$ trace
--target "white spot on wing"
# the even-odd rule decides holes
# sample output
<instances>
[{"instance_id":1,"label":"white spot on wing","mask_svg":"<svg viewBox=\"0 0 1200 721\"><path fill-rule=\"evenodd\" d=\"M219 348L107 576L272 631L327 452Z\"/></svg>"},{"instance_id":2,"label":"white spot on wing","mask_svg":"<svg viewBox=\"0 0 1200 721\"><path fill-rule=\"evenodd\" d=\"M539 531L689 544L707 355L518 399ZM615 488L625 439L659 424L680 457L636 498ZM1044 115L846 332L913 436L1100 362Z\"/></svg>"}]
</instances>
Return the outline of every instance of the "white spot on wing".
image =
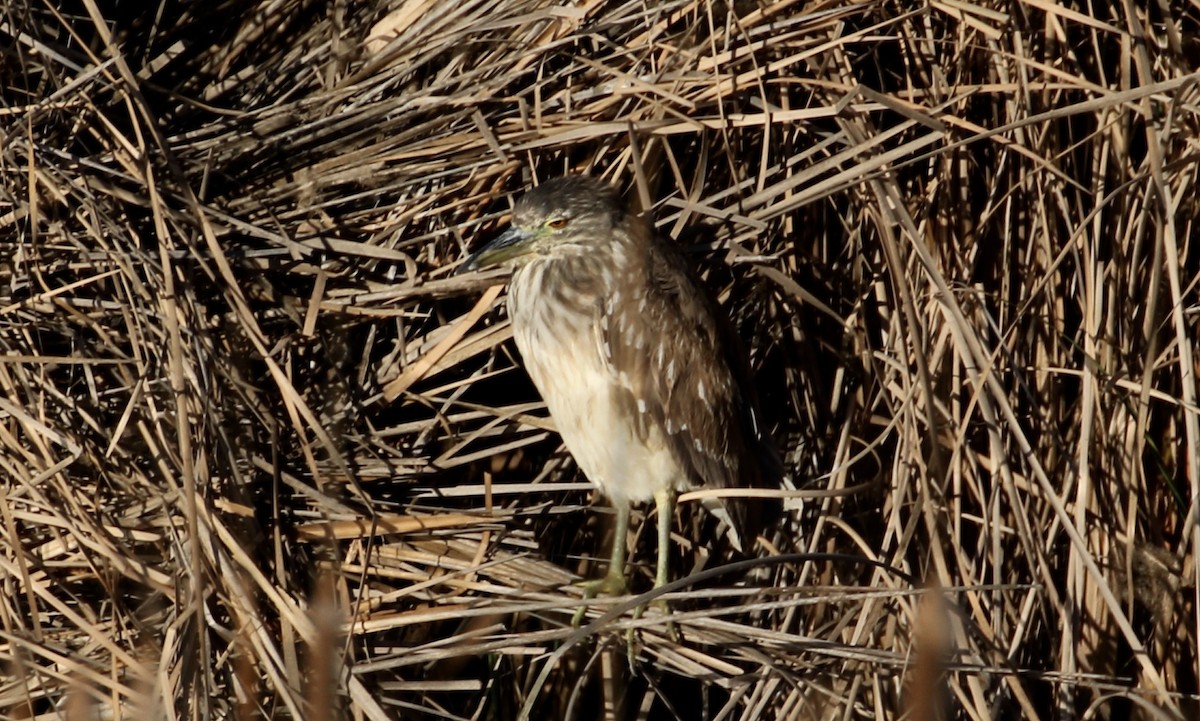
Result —
<instances>
[{"instance_id":1,"label":"white spot on wing","mask_svg":"<svg viewBox=\"0 0 1200 721\"><path fill-rule=\"evenodd\" d=\"M640 413L646 413L647 409L646 404L644 400L639 398L637 401L637 406Z\"/></svg>"}]
</instances>

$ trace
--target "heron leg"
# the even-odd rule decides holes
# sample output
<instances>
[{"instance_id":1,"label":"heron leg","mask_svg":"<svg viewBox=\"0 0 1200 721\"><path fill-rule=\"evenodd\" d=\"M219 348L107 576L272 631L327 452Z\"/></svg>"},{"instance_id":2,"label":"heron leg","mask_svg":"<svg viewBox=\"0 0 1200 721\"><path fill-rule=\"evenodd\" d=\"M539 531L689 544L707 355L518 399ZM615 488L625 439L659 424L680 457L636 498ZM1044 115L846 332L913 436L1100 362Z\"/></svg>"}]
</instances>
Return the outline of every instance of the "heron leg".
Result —
<instances>
[{"instance_id":1,"label":"heron leg","mask_svg":"<svg viewBox=\"0 0 1200 721\"><path fill-rule=\"evenodd\" d=\"M617 515L608 570L603 578L584 582L580 584L584 592L584 599L590 599L600 595L624 595L628 589L625 574L626 547L631 510L630 504L625 501L615 503ZM572 620L572 625L579 626L587 607L585 604L577 610Z\"/></svg>"},{"instance_id":2,"label":"heron leg","mask_svg":"<svg viewBox=\"0 0 1200 721\"><path fill-rule=\"evenodd\" d=\"M673 518L676 495L674 489L668 488L655 492L655 499L657 515L658 547L656 574L654 589L660 588L669 582L670 534ZM631 667L635 666L636 650L634 630L632 626L627 632L627 655ZM674 623L667 619L667 631L673 641L679 642L679 635ZM660 598L653 602L665 615L670 613L669 607L664 599ZM634 612L634 620L640 619L645 607L640 605Z\"/></svg>"},{"instance_id":3,"label":"heron leg","mask_svg":"<svg viewBox=\"0 0 1200 721\"><path fill-rule=\"evenodd\" d=\"M672 524L676 494L673 489L664 489L656 492L655 497L657 515L658 549L656 575L654 587L656 589L666 585L669 581L670 534ZM660 598L652 602L665 613L669 613L669 607L664 599ZM635 619L640 618L644 607L639 607L635 613Z\"/></svg>"},{"instance_id":4,"label":"heron leg","mask_svg":"<svg viewBox=\"0 0 1200 721\"><path fill-rule=\"evenodd\" d=\"M668 566L670 543L670 533L673 517L675 502L675 494L674 489L667 488L656 492L655 497L657 515L658 549L656 578L654 587L658 588L668 583Z\"/></svg>"}]
</instances>

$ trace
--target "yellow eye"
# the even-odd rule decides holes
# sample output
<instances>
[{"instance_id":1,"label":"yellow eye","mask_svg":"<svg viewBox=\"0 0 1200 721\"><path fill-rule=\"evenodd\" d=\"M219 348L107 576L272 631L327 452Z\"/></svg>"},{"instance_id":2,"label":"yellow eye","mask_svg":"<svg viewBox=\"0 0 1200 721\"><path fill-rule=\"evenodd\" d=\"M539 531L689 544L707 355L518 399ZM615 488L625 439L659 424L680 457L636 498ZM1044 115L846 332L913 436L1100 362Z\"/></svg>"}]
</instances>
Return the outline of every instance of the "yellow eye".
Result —
<instances>
[{"instance_id":1,"label":"yellow eye","mask_svg":"<svg viewBox=\"0 0 1200 721\"><path fill-rule=\"evenodd\" d=\"M569 219L565 217L557 217L547 222L547 226L556 230L564 228L569 224Z\"/></svg>"}]
</instances>

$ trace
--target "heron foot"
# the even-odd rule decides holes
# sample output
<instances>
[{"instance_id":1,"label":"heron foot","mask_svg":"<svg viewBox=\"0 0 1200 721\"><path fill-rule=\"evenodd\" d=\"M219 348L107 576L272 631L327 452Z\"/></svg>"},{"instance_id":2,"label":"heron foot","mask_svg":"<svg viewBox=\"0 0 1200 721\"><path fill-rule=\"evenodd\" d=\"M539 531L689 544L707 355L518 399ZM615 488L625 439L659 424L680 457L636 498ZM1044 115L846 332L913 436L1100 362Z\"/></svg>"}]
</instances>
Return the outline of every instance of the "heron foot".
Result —
<instances>
[{"instance_id":1,"label":"heron foot","mask_svg":"<svg viewBox=\"0 0 1200 721\"><path fill-rule=\"evenodd\" d=\"M647 606L652 606L666 617L666 630L671 641L676 644L680 643L681 639L678 629L671 617L671 609L669 604L665 599L659 598L646 605L639 606L635 610L633 617L635 621L641 618ZM626 631L627 653L627 659L631 669L634 668L638 647L635 629L631 627Z\"/></svg>"},{"instance_id":2,"label":"heron foot","mask_svg":"<svg viewBox=\"0 0 1200 721\"><path fill-rule=\"evenodd\" d=\"M582 588L585 601L601 595L610 596L626 595L628 586L625 577L620 573L610 573L602 578L582 582L577 585ZM586 604L580 606L575 613L572 620L572 626L579 627L588 606Z\"/></svg>"}]
</instances>

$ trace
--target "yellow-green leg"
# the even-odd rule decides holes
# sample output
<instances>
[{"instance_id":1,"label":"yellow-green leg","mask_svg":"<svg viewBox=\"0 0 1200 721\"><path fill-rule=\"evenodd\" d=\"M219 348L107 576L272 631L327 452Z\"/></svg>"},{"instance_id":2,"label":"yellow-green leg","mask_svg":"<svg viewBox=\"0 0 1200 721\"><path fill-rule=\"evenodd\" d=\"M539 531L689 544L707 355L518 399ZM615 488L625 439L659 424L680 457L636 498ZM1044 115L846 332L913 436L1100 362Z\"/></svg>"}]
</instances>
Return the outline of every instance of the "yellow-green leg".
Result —
<instances>
[{"instance_id":1,"label":"yellow-green leg","mask_svg":"<svg viewBox=\"0 0 1200 721\"><path fill-rule=\"evenodd\" d=\"M626 547L631 509L628 501L616 504L617 516L608 570L603 578L581 583L585 599L590 599L600 595L624 595L628 589L624 570L626 557ZM572 625L579 626L587 607L582 605L576 612L572 620Z\"/></svg>"},{"instance_id":2,"label":"yellow-green leg","mask_svg":"<svg viewBox=\"0 0 1200 721\"><path fill-rule=\"evenodd\" d=\"M672 525L676 493L671 489L664 489L655 493L658 539L656 575L654 589L665 586L669 581L670 533ZM627 653L630 666L634 666L636 655L636 647L633 628L627 631ZM668 615L670 610L665 600L660 598L653 603ZM678 641L678 633L673 623L668 620L668 632L674 641ZM635 620L641 617L645 607L639 606L634 613Z\"/></svg>"},{"instance_id":3,"label":"yellow-green leg","mask_svg":"<svg viewBox=\"0 0 1200 721\"><path fill-rule=\"evenodd\" d=\"M668 566L670 546L670 533L672 524L675 501L675 493L673 489L666 489L656 492L655 497L657 516L658 546L657 569L656 575L655 589L668 584Z\"/></svg>"}]
</instances>

